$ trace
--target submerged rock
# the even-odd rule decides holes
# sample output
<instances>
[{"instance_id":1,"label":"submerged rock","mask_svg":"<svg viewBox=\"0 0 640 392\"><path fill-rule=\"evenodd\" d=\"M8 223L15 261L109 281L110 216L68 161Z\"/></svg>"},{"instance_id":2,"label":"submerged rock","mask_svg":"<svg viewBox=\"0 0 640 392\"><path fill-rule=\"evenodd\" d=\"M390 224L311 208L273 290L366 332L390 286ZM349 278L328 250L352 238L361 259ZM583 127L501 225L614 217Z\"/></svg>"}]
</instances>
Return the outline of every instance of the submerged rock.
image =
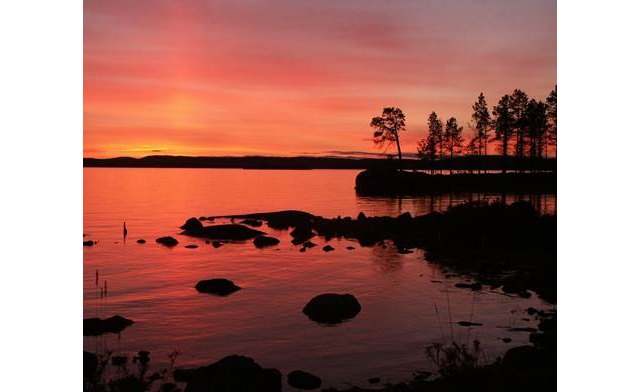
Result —
<instances>
[{"instance_id":1,"label":"submerged rock","mask_svg":"<svg viewBox=\"0 0 640 392\"><path fill-rule=\"evenodd\" d=\"M357 249L353 246L347 246L346 249L352 251L350 250L354 250Z\"/></svg>"},{"instance_id":2,"label":"submerged rock","mask_svg":"<svg viewBox=\"0 0 640 392\"><path fill-rule=\"evenodd\" d=\"M190 371L189 373L185 392L217 391L232 392L280 392L282 388L281 373L276 369L267 369L263 368L252 359L247 357L236 355L232 355L224 358L208 366L198 368Z\"/></svg>"},{"instance_id":3,"label":"submerged rock","mask_svg":"<svg viewBox=\"0 0 640 392\"><path fill-rule=\"evenodd\" d=\"M179 242L174 238L170 236L164 236L166 237L161 237L156 239L156 242L163 245L170 247L172 247L178 245Z\"/></svg>"},{"instance_id":4,"label":"submerged rock","mask_svg":"<svg viewBox=\"0 0 640 392\"><path fill-rule=\"evenodd\" d=\"M538 330L536 328L530 327L512 327L514 328L509 328L508 331L513 332L521 332L536 333Z\"/></svg>"},{"instance_id":5,"label":"submerged rock","mask_svg":"<svg viewBox=\"0 0 640 392\"><path fill-rule=\"evenodd\" d=\"M202 280L197 283L195 287L198 292L212 294L222 296L227 296L240 289L240 287L236 285L231 281L227 279L221 278L214 278L216 279Z\"/></svg>"},{"instance_id":6,"label":"submerged rock","mask_svg":"<svg viewBox=\"0 0 640 392\"><path fill-rule=\"evenodd\" d=\"M305 248L312 248L317 246L318 245L310 241L308 241L303 244L304 249Z\"/></svg>"},{"instance_id":7,"label":"submerged rock","mask_svg":"<svg viewBox=\"0 0 640 392\"><path fill-rule=\"evenodd\" d=\"M134 323L134 321L123 317L119 315L116 315L106 319L94 318L88 318L83 320L83 336L98 336L107 333L119 333L126 328Z\"/></svg>"},{"instance_id":8,"label":"submerged rock","mask_svg":"<svg viewBox=\"0 0 640 392\"><path fill-rule=\"evenodd\" d=\"M254 246L258 248L262 248L267 247L278 245L281 241L276 238L272 237L263 235L256 237L253 242Z\"/></svg>"},{"instance_id":9,"label":"submerged rock","mask_svg":"<svg viewBox=\"0 0 640 392\"><path fill-rule=\"evenodd\" d=\"M218 248L222 246L224 244L220 241L214 241L211 243L214 248Z\"/></svg>"},{"instance_id":10,"label":"submerged rock","mask_svg":"<svg viewBox=\"0 0 640 392\"><path fill-rule=\"evenodd\" d=\"M188 244L190 245L186 245L185 248L192 249L198 248L198 245L194 244Z\"/></svg>"},{"instance_id":11,"label":"submerged rock","mask_svg":"<svg viewBox=\"0 0 640 392\"><path fill-rule=\"evenodd\" d=\"M96 242L92 240L87 240L89 241L83 241L83 246L89 247L92 246L97 243L98 242Z\"/></svg>"},{"instance_id":12,"label":"submerged rock","mask_svg":"<svg viewBox=\"0 0 640 392\"><path fill-rule=\"evenodd\" d=\"M138 239L136 242L139 244L145 244L146 242L146 240L142 239Z\"/></svg>"},{"instance_id":13,"label":"submerged rock","mask_svg":"<svg viewBox=\"0 0 640 392\"><path fill-rule=\"evenodd\" d=\"M288 374L287 379L288 384L293 387L298 389L309 390L316 389L320 387L322 383L321 378L310 373L304 371L298 370L294 370Z\"/></svg>"},{"instance_id":14,"label":"submerged rock","mask_svg":"<svg viewBox=\"0 0 640 392\"><path fill-rule=\"evenodd\" d=\"M482 284L478 282L477 282L469 284L470 283L459 283L455 284L455 287L459 288L463 288L470 289L474 291L477 291L482 289Z\"/></svg>"},{"instance_id":15,"label":"submerged rock","mask_svg":"<svg viewBox=\"0 0 640 392\"><path fill-rule=\"evenodd\" d=\"M327 245L322 248L323 251L328 252L335 250L336 249L331 246L332 245Z\"/></svg>"},{"instance_id":16,"label":"submerged rock","mask_svg":"<svg viewBox=\"0 0 640 392\"><path fill-rule=\"evenodd\" d=\"M457 323L461 326L467 327L472 326L481 326L484 324L480 323L467 321L460 321Z\"/></svg>"},{"instance_id":17,"label":"submerged rock","mask_svg":"<svg viewBox=\"0 0 640 392\"><path fill-rule=\"evenodd\" d=\"M321 323L335 324L354 317L361 311L361 306L355 297L350 294L325 293L317 296L310 300L303 309L303 313L308 316L311 320Z\"/></svg>"}]
</instances>

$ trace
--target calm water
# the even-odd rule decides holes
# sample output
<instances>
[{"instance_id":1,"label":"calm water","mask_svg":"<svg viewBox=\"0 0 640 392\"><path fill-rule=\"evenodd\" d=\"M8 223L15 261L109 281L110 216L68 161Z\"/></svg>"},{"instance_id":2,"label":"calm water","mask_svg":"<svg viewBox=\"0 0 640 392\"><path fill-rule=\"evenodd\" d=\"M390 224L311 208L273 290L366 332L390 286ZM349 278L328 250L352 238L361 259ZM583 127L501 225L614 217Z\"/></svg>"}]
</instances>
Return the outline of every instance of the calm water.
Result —
<instances>
[{"instance_id":1,"label":"calm water","mask_svg":"<svg viewBox=\"0 0 640 392\"><path fill-rule=\"evenodd\" d=\"M119 336L84 337L85 351L110 350L125 354L149 349L153 365L166 366L169 351L180 351L176 366L205 365L231 354L252 356L260 365L279 368L283 373L302 368L323 377L323 386L343 386L347 382L365 386L367 378L379 376L384 381L400 381L411 377L413 371L429 369L431 365L423 350L428 344L453 338L462 343L478 338L489 360L512 346L528 342L528 333L508 332L505 327L536 326L523 310L528 307L553 308L534 296L529 299L514 298L486 290L476 292L452 287L464 278L452 276L425 260L422 252L398 254L392 246L364 248L349 240L331 240L337 251L326 253L317 247L300 254L288 233L262 228L283 241L275 248L256 250L251 242L227 244L216 249L200 240L179 235L179 227L188 217L298 209L325 216L355 216L361 211L368 215L422 214L460 202L494 195L447 195L439 197L387 198L359 198L353 190L356 171L259 171L212 169L124 169L84 168L84 234L100 243L84 250L84 317L108 317L116 313L137 321ZM354 319L336 326L323 326L310 321L301 311L310 298L324 292L350 292L360 300L363 311ZM224 298L199 294L193 287L198 280L218 277L229 278L244 289ZM529 196L541 211L555 212L555 195ZM171 250L153 242L158 236L173 235L181 243ZM108 281L108 297L101 299L94 278L98 269L100 282ZM484 325L465 329L454 322L471 319ZM126 220L129 233L126 243L122 239L122 222ZM502 343L501 337L512 337L513 343ZM148 241L144 246L134 242L141 237ZM184 249L187 244L199 244L197 249ZM353 252L345 248L350 245L357 247ZM315 243L325 244L317 237Z\"/></svg>"}]
</instances>

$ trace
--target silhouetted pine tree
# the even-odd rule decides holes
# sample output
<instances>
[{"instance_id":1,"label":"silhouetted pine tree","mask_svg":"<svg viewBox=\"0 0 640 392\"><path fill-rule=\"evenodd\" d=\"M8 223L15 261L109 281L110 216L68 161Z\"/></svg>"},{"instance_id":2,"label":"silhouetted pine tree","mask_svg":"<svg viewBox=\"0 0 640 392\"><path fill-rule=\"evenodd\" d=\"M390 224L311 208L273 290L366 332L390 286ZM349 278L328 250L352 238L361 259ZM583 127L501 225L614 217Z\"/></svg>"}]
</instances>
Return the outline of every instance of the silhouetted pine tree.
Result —
<instances>
[{"instance_id":1,"label":"silhouetted pine tree","mask_svg":"<svg viewBox=\"0 0 640 392\"><path fill-rule=\"evenodd\" d=\"M548 125L547 124L547 105L543 102L532 99L529 102L525 111L525 122L527 142L529 149L529 156L532 158L542 157L545 140L547 136Z\"/></svg>"},{"instance_id":2,"label":"silhouetted pine tree","mask_svg":"<svg viewBox=\"0 0 640 392\"><path fill-rule=\"evenodd\" d=\"M482 92L481 92L476 103L474 103L472 117L475 127L475 138L478 142L475 146L478 155L487 155L488 138L491 126L491 119L485 98Z\"/></svg>"},{"instance_id":3,"label":"silhouetted pine tree","mask_svg":"<svg viewBox=\"0 0 640 392\"><path fill-rule=\"evenodd\" d=\"M509 101L511 110L514 120L514 129L516 137L515 152L515 156L519 158L524 158L525 154L527 120L525 114L526 109L529 102L529 99L526 93L519 89L515 89L511 95Z\"/></svg>"},{"instance_id":4,"label":"silhouetted pine tree","mask_svg":"<svg viewBox=\"0 0 640 392\"><path fill-rule=\"evenodd\" d=\"M402 155L400 143L400 132L405 130L405 116L400 108L390 107L384 108L381 116L372 118L370 125L374 130L373 139L374 143L383 147L395 143L397 148L400 170L402 170Z\"/></svg>"},{"instance_id":5,"label":"silhouetted pine tree","mask_svg":"<svg viewBox=\"0 0 640 392\"><path fill-rule=\"evenodd\" d=\"M431 112L427 121L429 132L426 139L421 140L418 146L418 153L423 159L427 159L433 164L438 154L442 158L442 151L441 147L443 139L442 130L442 123L435 112ZM433 169L430 170L433 174Z\"/></svg>"},{"instance_id":6,"label":"silhouetted pine tree","mask_svg":"<svg viewBox=\"0 0 640 392\"><path fill-rule=\"evenodd\" d=\"M457 121L455 117L452 117L447 120L445 128L444 137L444 145L448 154L451 159L454 155L459 153L463 144L462 133L463 127L459 127Z\"/></svg>"},{"instance_id":7,"label":"silhouetted pine tree","mask_svg":"<svg viewBox=\"0 0 640 392\"><path fill-rule=\"evenodd\" d=\"M514 124L514 117L511 108L509 95L504 95L494 107L492 112L494 117L493 124L495 135L495 140L500 141L500 152L504 159L503 165L506 165L506 158L508 155L508 147L513 134ZM503 174L507 170L503 167Z\"/></svg>"},{"instance_id":8,"label":"silhouetted pine tree","mask_svg":"<svg viewBox=\"0 0 640 392\"><path fill-rule=\"evenodd\" d=\"M548 155L548 145L556 145L557 141L557 84L546 99L547 111L548 131L545 138L544 143L544 156L547 157Z\"/></svg>"}]
</instances>

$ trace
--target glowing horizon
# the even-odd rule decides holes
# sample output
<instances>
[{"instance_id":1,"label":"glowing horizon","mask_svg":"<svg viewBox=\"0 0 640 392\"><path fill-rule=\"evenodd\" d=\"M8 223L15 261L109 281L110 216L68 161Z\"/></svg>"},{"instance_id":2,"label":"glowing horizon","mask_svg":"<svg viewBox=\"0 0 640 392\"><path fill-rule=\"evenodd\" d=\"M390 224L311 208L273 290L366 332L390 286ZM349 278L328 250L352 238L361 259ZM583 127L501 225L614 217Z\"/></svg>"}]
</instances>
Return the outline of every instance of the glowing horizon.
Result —
<instances>
[{"instance_id":1,"label":"glowing horizon","mask_svg":"<svg viewBox=\"0 0 640 392\"><path fill-rule=\"evenodd\" d=\"M480 3L469 0L436 3L411 1L401 4L377 1L302 3L290 0L269 3L254 1L128 1L124 0L84 2L84 156L98 158L124 156L169 155L227 156L242 155L296 156L341 151L372 153L378 151L371 141L370 119L387 106L401 107L407 116L407 131L402 135L403 151L414 153L418 139L426 137L428 113L435 110L441 118L456 117L465 128L471 117L471 107L482 90L491 108L501 96L519 88L535 99L544 99L556 84L556 1L529 0L518 2L495 0Z\"/></svg>"}]
</instances>

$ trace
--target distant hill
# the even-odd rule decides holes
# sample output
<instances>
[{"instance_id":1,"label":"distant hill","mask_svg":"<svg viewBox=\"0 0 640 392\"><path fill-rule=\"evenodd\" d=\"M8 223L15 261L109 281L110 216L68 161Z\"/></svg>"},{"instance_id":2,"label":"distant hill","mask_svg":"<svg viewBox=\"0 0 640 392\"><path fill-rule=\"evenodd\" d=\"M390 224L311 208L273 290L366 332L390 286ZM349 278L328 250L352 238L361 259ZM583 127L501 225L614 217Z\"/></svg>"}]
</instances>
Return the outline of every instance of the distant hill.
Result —
<instances>
[{"instance_id":1,"label":"distant hill","mask_svg":"<svg viewBox=\"0 0 640 392\"><path fill-rule=\"evenodd\" d=\"M384 168L397 165L397 160L370 158L309 157L277 157L255 156L233 157L200 157L155 155L141 158L124 157L100 159L96 158L83 158L83 167L175 168L227 168L260 169L305 170L312 169L361 169ZM556 171L556 158L550 158L519 161L511 156L505 163L501 156L488 156L484 157L470 156L465 156L437 161L432 163L416 159L403 159L403 168L407 170L422 169L483 170L500 170L504 168L508 170L520 169L527 170L531 169L552 171Z\"/></svg>"}]
</instances>

